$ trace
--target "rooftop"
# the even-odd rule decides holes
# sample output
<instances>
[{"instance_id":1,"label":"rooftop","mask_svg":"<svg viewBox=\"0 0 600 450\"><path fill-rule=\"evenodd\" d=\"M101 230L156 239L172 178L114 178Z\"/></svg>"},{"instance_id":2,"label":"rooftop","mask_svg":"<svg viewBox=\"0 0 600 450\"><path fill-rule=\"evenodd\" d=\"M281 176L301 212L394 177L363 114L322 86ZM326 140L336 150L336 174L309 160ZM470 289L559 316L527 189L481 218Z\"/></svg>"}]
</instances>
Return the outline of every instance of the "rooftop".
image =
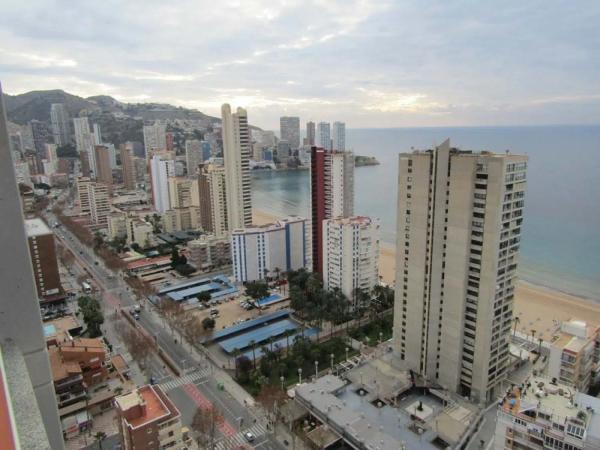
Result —
<instances>
[{"instance_id":1,"label":"rooftop","mask_svg":"<svg viewBox=\"0 0 600 450\"><path fill-rule=\"evenodd\" d=\"M32 237L45 235L52 234L52 232L46 224L39 218L35 218L33 219L29 219L25 220L25 224L26 232L28 237Z\"/></svg>"},{"instance_id":2,"label":"rooftop","mask_svg":"<svg viewBox=\"0 0 600 450\"><path fill-rule=\"evenodd\" d=\"M142 426L170 415L170 411L167 405L162 401L161 397L156 390L161 388L154 386L148 385L139 388L131 393L120 396L115 399L118 407L121 411L126 412L133 408L137 408L136 413L131 415L134 417L124 418L130 427L135 428Z\"/></svg>"}]
</instances>

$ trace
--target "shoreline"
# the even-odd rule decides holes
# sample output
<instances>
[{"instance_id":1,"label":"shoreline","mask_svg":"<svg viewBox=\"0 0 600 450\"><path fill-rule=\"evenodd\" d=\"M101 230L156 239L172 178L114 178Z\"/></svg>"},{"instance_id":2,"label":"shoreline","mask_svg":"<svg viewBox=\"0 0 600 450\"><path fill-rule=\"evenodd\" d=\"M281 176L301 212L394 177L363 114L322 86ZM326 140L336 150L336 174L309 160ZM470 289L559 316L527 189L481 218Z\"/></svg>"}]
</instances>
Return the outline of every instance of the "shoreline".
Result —
<instances>
[{"instance_id":1,"label":"shoreline","mask_svg":"<svg viewBox=\"0 0 600 450\"><path fill-rule=\"evenodd\" d=\"M597 300L570 293L556 288L529 281L525 279L518 279L515 290L514 313L520 320L519 329L527 334L532 328L538 332L537 336L546 339L551 338L559 322L574 319L582 320L600 327L600 307ZM379 274L383 282L390 284L394 282L395 275L395 246L381 240L380 247ZM253 218L256 224L265 224L277 219L277 216L261 210L253 209Z\"/></svg>"}]
</instances>

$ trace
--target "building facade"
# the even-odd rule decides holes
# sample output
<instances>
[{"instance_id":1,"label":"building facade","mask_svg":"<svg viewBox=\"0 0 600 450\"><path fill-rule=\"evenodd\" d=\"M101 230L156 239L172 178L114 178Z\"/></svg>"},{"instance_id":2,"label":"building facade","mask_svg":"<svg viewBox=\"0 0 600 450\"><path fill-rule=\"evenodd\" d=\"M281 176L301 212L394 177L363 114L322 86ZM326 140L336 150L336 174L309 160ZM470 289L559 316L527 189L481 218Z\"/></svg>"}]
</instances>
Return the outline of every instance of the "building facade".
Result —
<instances>
[{"instance_id":1,"label":"building facade","mask_svg":"<svg viewBox=\"0 0 600 450\"><path fill-rule=\"evenodd\" d=\"M298 117L285 116L280 118L280 136L281 140L287 141L292 149L298 149L300 146L300 118Z\"/></svg>"},{"instance_id":2,"label":"building facade","mask_svg":"<svg viewBox=\"0 0 600 450\"><path fill-rule=\"evenodd\" d=\"M96 183L85 177L80 177L77 182L78 197L81 213L89 213L91 225L102 227L107 227L107 220L110 213L109 192L108 186L102 183Z\"/></svg>"},{"instance_id":3,"label":"building facade","mask_svg":"<svg viewBox=\"0 0 600 450\"><path fill-rule=\"evenodd\" d=\"M189 251L189 263L199 270L211 270L226 265L231 264L231 246L229 238L225 237L220 237L212 235L202 235L199 239L188 242L187 246Z\"/></svg>"},{"instance_id":4,"label":"building facade","mask_svg":"<svg viewBox=\"0 0 600 450\"><path fill-rule=\"evenodd\" d=\"M306 123L306 136L304 144L311 147L315 145L315 140L316 132L315 123L311 121L310 121Z\"/></svg>"},{"instance_id":5,"label":"building facade","mask_svg":"<svg viewBox=\"0 0 600 450\"><path fill-rule=\"evenodd\" d=\"M321 148L313 147L311 151L311 206L312 222L311 226L312 234L312 267L313 271L323 275L322 265L323 261L323 228L322 224L324 220L339 217L349 217L353 215L354 207L354 158L352 152L343 152L331 151Z\"/></svg>"},{"instance_id":6,"label":"building facade","mask_svg":"<svg viewBox=\"0 0 600 450\"><path fill-rule=\"evenodd\" d=\"M157 121L151 125L144 125L143 131L145 154L146 160L148 160L152 157L152 153L156 151L167 151L166 124L159 121Z\"/></svg>"},{"instance_id":7,"label":"building facade","mask_svg":"<svg viewBox=\"0 0 600 450\"><path fill-rule=\"evenodd\" d=\"M203 166L200 170L198 181L198 187L201 227L205 231L221 237L227 235L229 227L228 224L228 219L225 169L221 166L210 164Z\"/></svg>"},{"instance_id":8,"label":"building facade","mask_svg":"<svg viewBox=\"0 0 600 450\"><path fill-rule=\"evenodd\" d=\"M379 260L380 242L379 231L380 225L379 220L361 216L323 220L322 224L323 230L323 285L327 290L340 289L354 306L359 306L355 303L358 299L357 290L367 293L371 292L378 282L379 276Z\"/></svg>"},{"instance_id":9,"label":"building facade","mask_svg":"<svg viewBox=\"0 0 600 450\"><path fill-rule=\"evenodd\" d=\"M342 151L346 150L345 145L345 134L346 136L345 123L343 122L337 122L337 121L333 123L332 136L332 146L333 150L337 150Z\"/></svg>"},{"instance_id":10,"label":"building facade","mask_svg":"<svg viewBox=\"0 0 600 450\"><path fill-rule=\"evenodd\" d=\"M175 174L174 160L167 159L163 156L157 154L152 156L150 163L150 171L153 201L154 209L160 214L171 208L170 207L169 185L168 181L169 177L173 177Z\"/></svg>"},{"instance_id":11,"label":"building facade","mask_svg":"<svg viewBox=\"0 0 600 450\"><path fill-rule=\"evenodd\" d=\"M95 145L94 148L95 161L96 173L95 171L97 181L106 184L107 186L111 186L113 182L112 170L111 157L110 152L108 147L103 145Z\"/></svg>"},{"instance_id":12,"label":"building facade","mask_svg":"<svg viewBox=\"0 0 600 450\"><path fill-rule=\"evenodd\" d=\"M197 140L186 140L185 144L186 154L186 162L187 172L188 176L193 176L197 173L199 165L204 162L204 151L203 146L201 141Z\"/></svg>"},{"instance_id":13,"label":"building facade","mask_svg":"<svg viewBox=\"0 0 600 450\"><path fill-rule=\"evenodd\" d=\"M52 131L55 145L62 146L71 143L70 134L69 117L65 105L61 103L53 103L50 112Z\"/></svg>"},{"instance_id":14,"label":"building facade","mask_svg":"<svg viewBox=\"0 0 600 450\"><path fill-rule=\"evenodd\" d=\"M73 118L74 134L76 146L77 153L89 152L93 149L94 143L93 135L90 130L88 118L86 117Z\"/></svg>"},{"instance_id":15,"label":"building facade","mask_svg":"<svg viewBox=\"0 0 600 450\"><path fill-rule=\"evenodd\" d=\"M251 184L249 162L251 149L247 113L243 108L238 108L236 113L231 113L231 107L226 103L222 107L222 118L223 152L226 182L228 230L250 226L252 222Z\"/></svg>"},{"instance_id":16,"label":"building facade","mask_svg":"<svg viewBox=\"0 0 600 450\"><path fill-rule=\"evenodd\" d=\"M527 157L507 154L477 153L452 149L448 140L434 150L401 154L399 160L394 336L395 351L408 368L417 372L429 380L478 402L489 400L506 375L509 353L509 338L512 319L515 280L518 261L525 192Z\"/></svg>"},{"instance_id":17,"label":"building facade","mask_svg":"<svg viewBox=\"0 0 600 450\"><path fill-rule=\"evenodd\" d=\"M307 259L306 244L306 218L291 216L280 220L273 224L233 230L231 238L231 250L234 276L238 282L245 282L264 279L269 273L273 273L278 269L282 271L297 270L306 266Z\"/></svg>"},{"instance_id":18,"label":"building facade","mask_svg":"<svg viewBox=\"0 0 600 450\"><path fill-rule=\"evenodd\" d=\"M317 141L316 144L317 146L327 150L332 150L331 139L331 130L330 123L326 122L319 122L317 126L317 130L316 137Z\"/></svg>"},{"instance_id":19,"label":"building facade","mask_svg":"<svg viewBox=\"0 0 600 450\"><path fill-rule=\"evenodd\" d=\"M28 239L29 250L33 266L35 282L38 294L40 300L58 294L62 291L62 287L59 272L55 245L54 234L40 218L25 220L25 227Z\"/></svg>"},{"instance_id":20,"label":"building facade","mask_svg":"<svg viewBox=\"0 0 600 450\"><path fill-rule=\"evenodd\" d=\"M137 186L136 168L135 165L133 150L132 146L126 144L122 144L120 148L120 157L122 170L123 184L125 189L130 190L135 190Z\"/></svg>"}]
</instances>

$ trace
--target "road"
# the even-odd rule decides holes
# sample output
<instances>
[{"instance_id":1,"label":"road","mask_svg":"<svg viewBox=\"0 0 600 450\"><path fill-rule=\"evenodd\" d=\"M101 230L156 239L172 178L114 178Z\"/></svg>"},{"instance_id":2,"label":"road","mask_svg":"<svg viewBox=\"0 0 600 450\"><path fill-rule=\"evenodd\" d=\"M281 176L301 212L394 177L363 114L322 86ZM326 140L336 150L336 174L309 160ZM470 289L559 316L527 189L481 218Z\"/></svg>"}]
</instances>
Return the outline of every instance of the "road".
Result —
<instances>
[{"instance_id":1,"label":"road","mask_svg":"<svg viewBox=\"0 0 600 450\"><path fill-rule=\"evenodd\" d=\"M181 378L171 374L164 365L156 357L150 362L147 377L153 376L163 388L181 411L183 424L189 426L198 407L205 409L213 405L222 412L224 420L219 429L219 436L216 449L221 450L236 448L244 444L249 448L276 450L285 448L266 427L266 423L259 410L251 411L244 403L246 395L240 388L229 391L218 388L218 383L227 376L209 360L182 341L179 335L166 326L155 310L147 306L142 309L137 324L152 336L173 361L185 371ZM72 252L76 259L77 264L84 268L102 293L105 311L121 308L131 308L136 304L136 300L130 288L120 276L116 276L109 270L105 268L101 260L97 258L91 249L83 244L65 227L61 226L55 232L59 241ZM243 436L245 432L250 432L256 437L250 445ZM50 212L46 213L49 224L57 221L55 215ZM105 313L105 319L112 320L113 315Z\"/></svg>"}]
</instances>

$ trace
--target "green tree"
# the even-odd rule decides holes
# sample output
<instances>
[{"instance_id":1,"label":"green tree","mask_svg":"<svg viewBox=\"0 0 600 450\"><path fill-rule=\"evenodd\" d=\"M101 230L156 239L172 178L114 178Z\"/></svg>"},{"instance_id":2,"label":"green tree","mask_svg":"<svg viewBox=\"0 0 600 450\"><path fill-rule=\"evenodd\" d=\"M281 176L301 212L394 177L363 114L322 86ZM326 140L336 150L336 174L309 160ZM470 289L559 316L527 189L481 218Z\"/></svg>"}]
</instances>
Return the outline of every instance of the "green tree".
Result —
<instances>
[{"instance_id":1,"label":"green tree","mask_svg":"<svg viewBox=\"0 0 600 450\"><path fill-rule=\"evenodd\" d=\"M102 443L106 438L107 436L105 432L99 431L95 434L95 438L98 443L98 449L101 450L102 450Z\"/></svg>"},{"instance_id":2,"label":"green tree","mask_svg":"<svg viewBox=\"0 0 600 450\"><path fill-rule=\"evenodd\" d=\"M86 324L89 337L93 338L101 336L102 334L100 327L104 323L104 319L100 304L95 298L85 296L78 298L78 305L83 316L83 319Z\"/></svg>"},{"instance_id":3,"label":"green tree","mask_svg":"<svg viewBox=\"0 0 600 450\"><path fill-rule=\"evenodd\" d=\"M269 292L268 286L265 282L259 281L255 281L247 283L246 288L246 294L252 298L253 300L257 301L268 296Z\"/></svg>"},{"instance_id":4,"label":"green tree","mask_svg":"<svg viewBox=\"0 0 600 450\"><path fill-rule=\"evenodd\" d=\"M197 298L200 303L205 303L211 300L211 294L207 291L203 291L198 294Z\"/></svg>"},{"instance_id":5,"label":"green tree","mask_svg":"<svg viewBox=\"0 0 600 450\"><path fill-rule=\"evenodd\" d=\"M204 330L212 330L215 328L216 322L213 318L209 317L205 317L202 321L202 325Z\"/></svg>"}]
</instances>

